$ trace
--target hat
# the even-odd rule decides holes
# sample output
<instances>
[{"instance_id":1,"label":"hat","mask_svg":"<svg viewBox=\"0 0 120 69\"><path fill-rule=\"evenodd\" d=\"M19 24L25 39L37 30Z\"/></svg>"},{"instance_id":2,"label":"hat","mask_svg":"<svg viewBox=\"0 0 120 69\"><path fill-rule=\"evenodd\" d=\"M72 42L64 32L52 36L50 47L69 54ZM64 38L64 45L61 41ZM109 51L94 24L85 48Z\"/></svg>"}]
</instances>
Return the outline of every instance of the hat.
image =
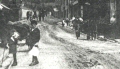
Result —
<instances>
[{"instance_id":1,"label":"hat","mask_svg":"<svg viewBox=\"0 0 120 69\"><path fill-rule=\"evenodd\" d=\"M78 19L81 21L83 21L83 19L81 18Z\"/></svg>"}]
</instances>

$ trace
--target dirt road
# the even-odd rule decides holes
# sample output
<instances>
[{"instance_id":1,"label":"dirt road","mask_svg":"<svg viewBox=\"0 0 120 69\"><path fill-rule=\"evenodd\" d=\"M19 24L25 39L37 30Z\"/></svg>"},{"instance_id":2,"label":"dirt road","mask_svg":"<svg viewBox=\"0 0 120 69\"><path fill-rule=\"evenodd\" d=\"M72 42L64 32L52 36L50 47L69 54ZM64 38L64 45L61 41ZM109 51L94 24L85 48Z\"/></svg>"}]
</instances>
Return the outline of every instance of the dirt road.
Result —
<instances>
[{"instance_id":1,"label":"dirt road","mask_svg":"<svg viewBox=\"0 0 120 69\"><path fill-rule=\"evenodd\" d=\"M89 41L84 39L87 39L85 38L86 36L82 34L78 41L77 38L76 40L74 33L74 31L69 28L64 28L59 25L55 24L56 19L46 18L48 19L44 22L39 22L39 26L41 33L41 39L39 43L39 48L40 52L39 57L39 61L40 63L38 65L30 67L31 66L27 66L31 63L31 56L28 55L28 52L26 52L27 48L27 46L23 46L18 48L18 52L17 57L18 61L18 65L14 67L11 67L11 69L120 69L119 65L120 63L119 55L119 51L120 47L119 46L120 44L108 42L100 41L99 40L93 41L89 40Z\"/></svg>"},{"instance_id":2,"label":"dirt road","mask_svg":"<svg viewBox=\"0 0 120 69\"><path fill-rule=\"evenodd\" d=\"M40 52L38 57L39 61L39 64L35 66L29 66L29 65L31 62L32 57L27 54L29 53L25 51L28 49L27 46L19 46L18 49L17 57L18 65L10 68L11 69L120 69L120 49L120 44L116 43L111 43L113 42L95 40L95 41L90 40L86 40L86 35L84 34L82 34L80 38L77 40L75 37L74 30L72 30L68 27L63 27L55 22L59 21L55 18L50 17L49 19L47 16L46 21L39 22L39 24L38 26L40 30L41 39L39 43L39 50Z\"/></svg>"}]
</instances>

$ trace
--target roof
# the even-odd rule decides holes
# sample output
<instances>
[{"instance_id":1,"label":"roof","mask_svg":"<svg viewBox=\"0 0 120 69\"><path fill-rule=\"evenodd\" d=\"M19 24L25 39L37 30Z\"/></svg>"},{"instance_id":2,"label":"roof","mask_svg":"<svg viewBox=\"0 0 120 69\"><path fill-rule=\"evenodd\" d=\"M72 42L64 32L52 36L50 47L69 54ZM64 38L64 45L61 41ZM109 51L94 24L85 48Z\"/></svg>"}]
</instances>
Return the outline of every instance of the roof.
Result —
<instances>
[{"instance_id":1,"label":"roof","mask_svg":"<svg viewBox=\"0 0 120 69\"><path fill-rule=\"evenodd\" d=\"M10 8L5 5L1 3L0 4L0 8L2 11L3 8L10 9Z\"/></svg>"}]
</instances>

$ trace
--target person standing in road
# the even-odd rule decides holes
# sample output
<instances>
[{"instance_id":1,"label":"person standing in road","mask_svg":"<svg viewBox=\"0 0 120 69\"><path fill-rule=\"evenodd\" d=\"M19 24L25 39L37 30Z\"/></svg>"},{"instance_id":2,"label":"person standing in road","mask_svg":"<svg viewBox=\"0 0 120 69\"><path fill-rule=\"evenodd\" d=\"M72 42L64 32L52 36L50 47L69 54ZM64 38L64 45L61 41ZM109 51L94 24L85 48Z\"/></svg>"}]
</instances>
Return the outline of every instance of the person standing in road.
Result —
<instances>
[{"instance_id":1,"label":"person standing in road","mask_svg":"<svg viewBox=\"0 0 120 69\"><path fill-rule=\"evenodd\" d=\"M79 18L75 18L75 20L73 22L73 27L75 30L76 38L78 39L80 36L80 22Z\"/></svg>"},{"instance_id":2,"label":"person standing in road","mask_svg":"<svg viewBox=\"0 0 120 69\"><path fill-rule=\"evenodd\" d=\"M12 66L16 66L17 64L17 60L16 56L17 50L17 42L19 35L19 33L14 29L13 28L10 32L10 38L8 40L9 53L13 55L13 62Z\"/></svg>"},{"instance_id":3,"label":"person standing in road","mask_svg":"<svg viewBox=\"0 0 120 69\"><path fill-rule=\"evenodd\" d=\"M37 19L37 13L36 12L38 11L34 10L33 13L34 11L33 18L33 19Z\"/></svg>"},{"instance_id":4,"label":"person standing in road","mask_svg":"<svg viewBox=\"0 0 120 69\"><path fill-rule=\"evenodd\" d=\"M28 42L30 46L30 49L29 54L32 55L32 61L30 65L28 66L33 66L39 63L37 56L38 56L39 52L38 46L37 43L39 42L40 38L40 30L36 27L37 25L37 21L33 20L35 21L31 21L31 25L32 27L31 31L29 35L29 39L27 40L30 42Z\"/></svg>"},{"instance_id":5,"label":"person standing in road","mask_svg":"<svg viewBox=\"0 0 120 69\"><path fill-rule=\"evenodd\" d=\"M33 16L32 18L33 14L32 11L29 11L29 18L31 22L33 18Z\"/></svg>"},{"instance_id":6,"label":"person standing in road","mask_svg":"<svg viewBox=\"0 0 120 69\"><path fill-rule=\"evenodd\" d=\"M39 11L39 21L41 21L42 15L42 11L40 9Z\"/></svg>"},{"instance_id":7,"label":"person standing in road","mask_svg":"<svg viewBox=\"0 0 120 69\"><path fill-rule=\"evenodd\" d=\"M42 9L42 15L41 13L42 17L43 22L45 18L45 11L46 13L45 9Z\"/></svg>"},{"instance_id":8,"label":"person standing in road","mask_svg":"<svg viewBox=\"0 0 120 69\"><path fill-rule=\"evenodd\" d=\"M29 15L30 11L27 11L26 15L27 17L27 21L29 19L30 15L30 13Z\"/></svg>"}]
</instances>

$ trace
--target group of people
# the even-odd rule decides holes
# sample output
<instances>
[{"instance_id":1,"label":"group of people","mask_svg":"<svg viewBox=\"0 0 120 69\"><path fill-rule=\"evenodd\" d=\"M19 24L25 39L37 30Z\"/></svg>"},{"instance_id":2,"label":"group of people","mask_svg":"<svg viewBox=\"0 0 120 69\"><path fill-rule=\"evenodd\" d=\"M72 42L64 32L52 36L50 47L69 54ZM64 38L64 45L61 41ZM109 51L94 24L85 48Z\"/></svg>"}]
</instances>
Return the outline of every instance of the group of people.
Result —
<instances>
[{"instance_id":1,"label":"group of people","mask_svg":"<svg viewBox=\"0 0 120 69\"><path fill-rule=\"evenodd\" d=\"M26 16L27 16L27 20L37 19L35 20L40 21L44 21L45 16L47 16L47 12L46 9L39 9L38 11L36 10L35 9L32 14L32 11L27 11ZM38 12L38 13L37 14L37 12Z\"/></svg>"},{"instance_id":2,"label":"group of people","mask_svg":"<svg viewBox=\"0 0 120 69\"><path fill-rule=\"evenodd\" d=\"M62 24L63 28L65 26L73 26L73 29L75 29L76 38L78 39L80 36L81 27L83 22L83 19L78 17L73 17L72 19L66 18L67 19L63 19Z\"/></svg>"},{"instance_id":3,"label":"group of people","mask_svg":"<svg viewBox=\"0 0 120 69\"><path fill-rule=\"evenodd\" d=\"M40 9L39 12L39 21L43 20L43 22L46 15L47 17L47 10L45 9Z\"/></svg>"},{"instance_id":4,"label":"group of people","mask_svg":"<svg viewBox=\"0 0 120 69\"><path fill-rule=\"evenodd\" d=\"M30 32L27 37L26 42L26 44L30 47L29 50L29 54L32 55L32 62L28 65L31 66L38 64L39 62L37 57L39 53L38 43L40 39L40 30L36 27L37 23L37 21L33 20L31 20L31 25ZM10 33L10 37L7 45L8 45L9 50L9 54L12 54L13 56L13 62L12 66L16 66L17 64L17 55L16 57L17 53L17 44L19 36L20 36L18 32L14 29L15 30L11 30Z\"/></svg>"},{"instance_id":5,"label":"group of people","mask_svg":"<svg viewBox=\"0 0 120 69\"><path fill-rule=\"evenodd\" d=\"M83 25L84 30L87 35L87 40L92 39L92 40L96 39L97 29L97 23L93 20L86 20Z\"/></svg>"},{"instance_id":6,"label":"group of people","mask_svg":"<svg viewBox=\"0 0 120 69\"><path fill-rule=\"evenodd\" d=\"M96 33L97 35L96 29L97 31L96 26L96 22L93 20L88 20L82 21L84 20L80 17L72 17L72 19L67 19L69 18L63 19L62 24L63 27L68 26L72 27L75 31L76 36L77 40L80 36L81 31L82 32L86 34L88 35L86 36L88 41L90 39L93 39L91 40L96 39Z\"/></svg>"}]
</instances>

